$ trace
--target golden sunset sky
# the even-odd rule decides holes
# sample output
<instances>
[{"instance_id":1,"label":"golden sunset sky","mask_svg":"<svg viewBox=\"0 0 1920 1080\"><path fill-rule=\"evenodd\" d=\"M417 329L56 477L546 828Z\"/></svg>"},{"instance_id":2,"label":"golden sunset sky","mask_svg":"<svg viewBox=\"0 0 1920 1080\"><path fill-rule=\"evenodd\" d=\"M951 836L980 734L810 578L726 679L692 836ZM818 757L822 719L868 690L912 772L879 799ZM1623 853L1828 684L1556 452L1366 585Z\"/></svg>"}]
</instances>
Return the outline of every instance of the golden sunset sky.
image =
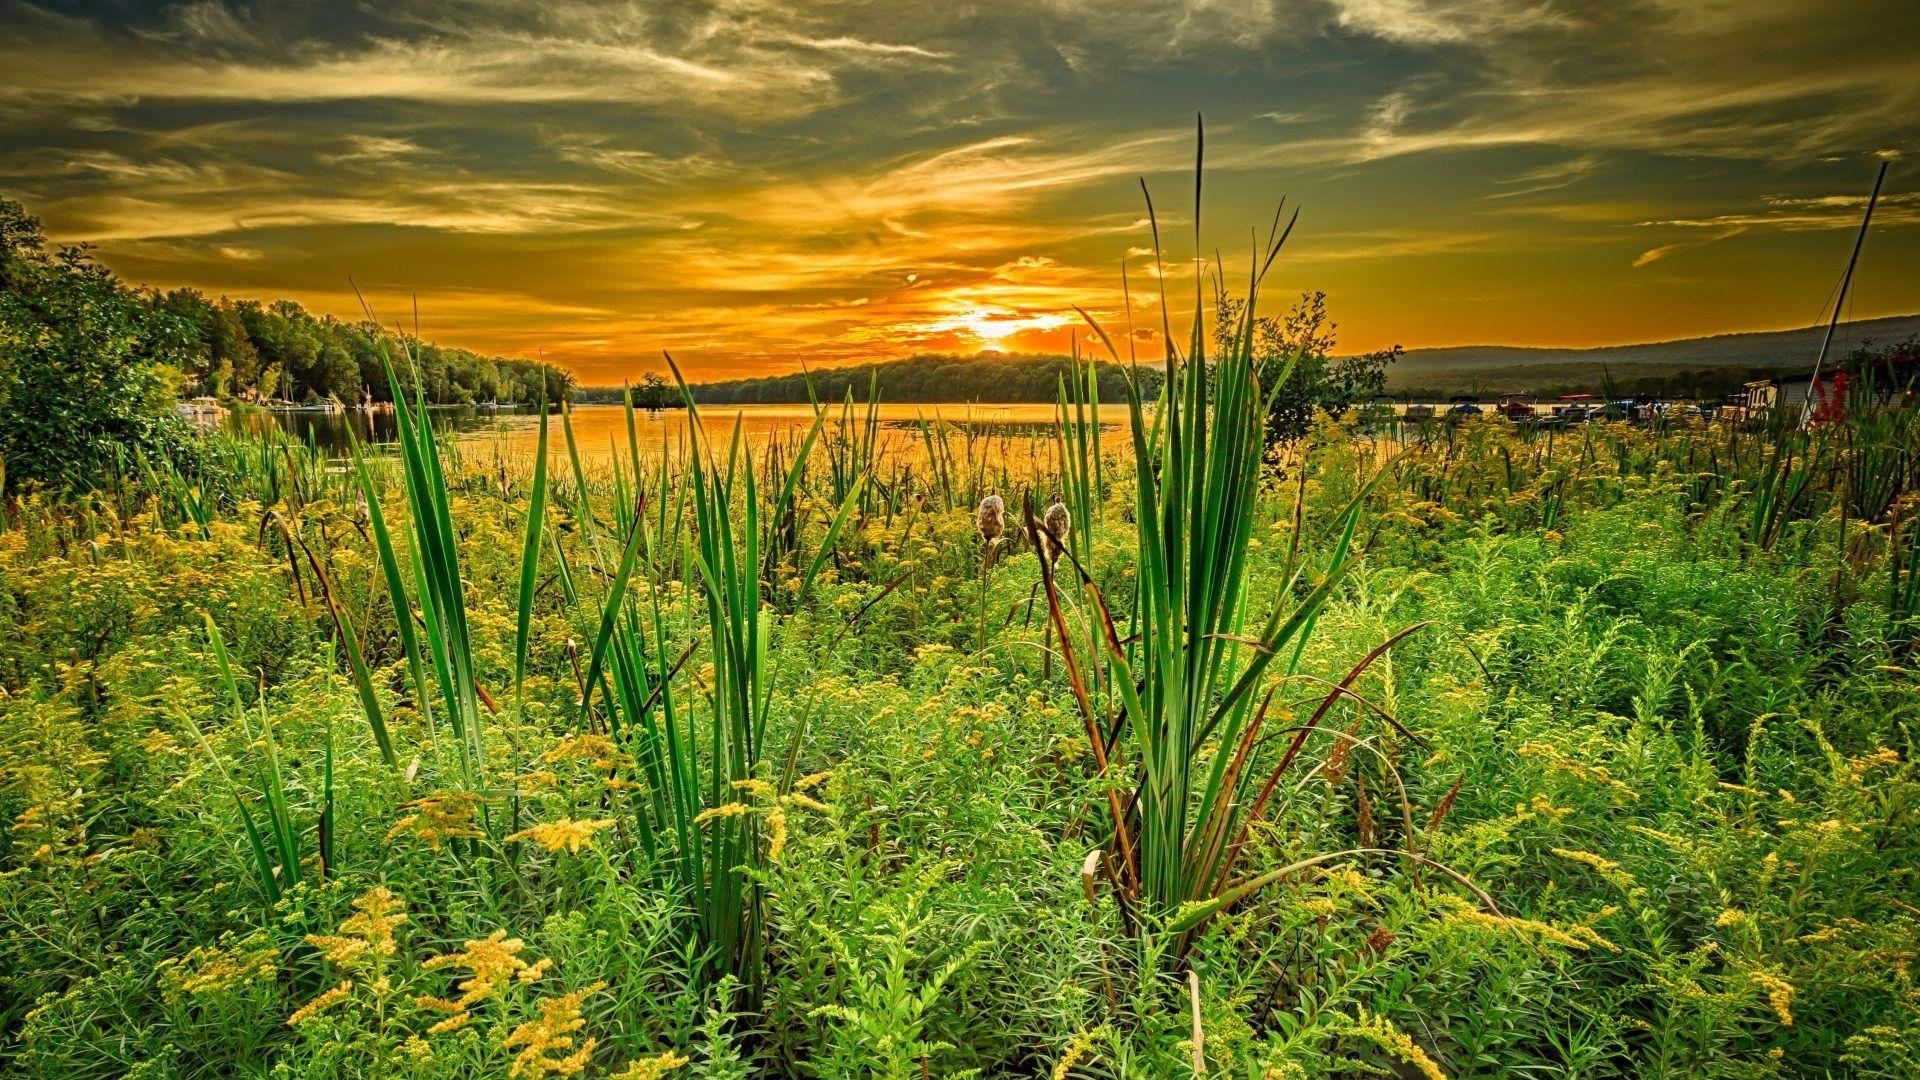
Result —
<instances>
[{"instance_id":1,"label":"golden sunset sky","mask_svg":"<svg viewBox=\"0 0 1920 1080\"><path fill-rule=\"evenodd\" d=\"M293 297L316 311L356 316L349 276L390 319L418 304L426 337L493 353L548 356L596 384L636 377L668 348L695 379L933 352L1065 351L1079 333L1072 303L1120 327L1124 264L1137 306L1156 303L1140 177L1154 190L1178 311L1191 311L1193 116L1206 114L1208 166L1200 253L1245 276L1250 226L1264 227L1282 194L1303 213L1267 295L1325 288L1344 350L1479 343L1584 346L1811 324L1839 276L1878 161L1894 162L1850 312L1857 318L1920 311L1920 5L1908 0L1626 0L1529 3L1465 0L819 2L815 0L636 3L397 0L381 3L0 3L0 190L43 218L54 240L89 242L129 280L248 297Z\"/></svg>"}]
</instances>

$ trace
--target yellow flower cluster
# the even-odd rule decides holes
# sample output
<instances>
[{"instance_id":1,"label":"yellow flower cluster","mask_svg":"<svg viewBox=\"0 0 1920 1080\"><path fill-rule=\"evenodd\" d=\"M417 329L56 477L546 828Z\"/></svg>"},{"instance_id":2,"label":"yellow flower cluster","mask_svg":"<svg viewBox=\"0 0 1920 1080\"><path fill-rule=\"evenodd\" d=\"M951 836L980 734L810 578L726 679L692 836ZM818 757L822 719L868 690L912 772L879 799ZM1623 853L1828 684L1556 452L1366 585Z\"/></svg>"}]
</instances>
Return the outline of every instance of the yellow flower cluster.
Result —
<instances>
[{"instance_id":1,"label":"yellow flower cluster","mask_svg":"<svg viewBox=\"0 0 1920 1080\"><path fill-rule=\"evenodd\" d=\"M289 1027L297 1027L325 1010L347 999L351 994L353 987L351 980L344 980L307 1003L290 1016L287 1022Z\"/></svg>"},{"instance_id":2,"label":"yellow flower cluster","mask_svg":"<svg viewBox=\"0 0 1920 1080\"><path fill-rule=\"evenodd\" d=\"M595 833L616 825L614 819L580 820L563 817L551 822L541 823L505 837L507 841L531 840L550 852L565 850L575 855L592 845Z\"/></svg>"},{"instance_id":3,"label":"yellow flower cluster","mask_svg":"<svg viewBox=\"0 0 1920 1080\"><path fill-rule=\"evenodd\" d=\"M1786 978L1776 971L1756 968L1748 972L1749 979L1759 988L1765 991L1770 1005L1782 1026L1792 1026L1794 1022L1791 1010L1794 987Z\"/></svg>"},{"instance_id":4,"label":"yellow flower cluster","mask_svg":"<svg viewBox=\"0 0 1920 1080\"><path fill-rule=\"evenodd\" d=\"M1091 1057L1098 1038L1102 1033L1101 1029L1090 1029L1075 1034L1064 1049L1052 1072L1052 1080L1066 1080L1071 1070L1077 1065Z\"/></svg>"},{"instance_id":5,"label":"yellow flower cluster","mask_svg":"<svg viewBox=\"0 0 1920 1080\"><path fill-rule=\"evenodd\" d=\"M1447 924L1477 927L1518 934L1530 934L1542 940L1576 951L1587 951L1590 947L1589 936L1594 936L1592 931L1577 935L1542 921L1512 916L1496 916L1480 910L1452 897L1447 897L1446 902L1451 909L1444 918Z\"/></svg>"},{"instance_id":6,"label":"yellow flower cluster","mask_svg":"<svg viewBox=\"0 0 1920 1080\"><path fill-rule=\"evenodd\" d=\"M487 800L477 793L469 791L438 791L404 805L413 812L399 819L387 835L389 841L410 833L416 841L429 843L437 852L445 840L460 837L478 837L484 834L473 825L479 809Z\"/></svg>"},{"instance_id":7,"label":"yellow flower cluster","mask_svg":"<svg viewBox=\"0 0 1920 1080\"><path fill-rule=\"evenodd\" d=\"M1362 1009L1351 1027L1352 1034L1367 1041L1411 1066L1428 1080L1446 1080L1445 1075L1434 1060L1421 1047L1384 1017L1373 1015Z\"/></svg>"},{"instance_id":8,"label":"yellow flower cluster","mask_svg":"<svg viewBox=\"0 0 1920 1080\"><path fill-rule=\"evenodd\" d=\"M164 998L172 1004L184 999L217 995L239 987L274 978L280 953L278 949L265 945L263 936L256 935L232 947L195 947L185 957L163 959L154 969L162 978Z\"/></svg>"},{"instance_id":9,"label":"yellow flower cluster","mask_svg":"<svg viewBox=\"0 0 1920 1080\"><path fill-rule=\"evenodd\" d=\"M627 1068L614 1075L610 1080L660 1080L668 1073L689 1063L690 1058L670 1051L662 1054L636 1060L629 1064Z\"/></svg>"},{"instance_id":10,"label":"yellow flower cluster","mask_svg":"<svg viewBox=\"0 0 1920 1080\"><path fill-rule=\"evenodd\" d=\"M787 795L778 795L773 785L761 779L753 778L735 781L732 788L746 794L753 802L738 801L710 807L697 815L694 822L696 826L715 820L741 818L757 812L764 816L768 832L767 857L771 863L779 860L789 839L788 812L793 806L826 813L829 807L805 792L830 778L831 771L822 771L799 779Z\"/></svg>"},{"instance_id":11,"label":"yellow flower cluster","mask_svg":"<svg viewBox=\"0 0 1920 1080\"><path fill-rule=\"evenodd\" d=\"M576 760L588 760L594 769L609 770L632 767L632 758L621 751L610 735L596 733L568 735L541 756L541 761L548 764Z\"/></svg>"},{"instance_id":12,"label":"yellow flower cluster","mask_svg":"<svg viewBox=\"0 0 1920 1080\"><path fill-rule=\"evenodd\" d=\"M396 949L393 930L407 921L404 902L383 886L377 886L353 902L358 913L346 919L340 926L338 935L308 934L305 940L323 953L329 961L340 967L354 969L370 958L377 959L392 956Z\"/></svg>"},{"instance_id":13,"label":"yellow flower cluster","mask_svg":"<svg viewBox=\"0 0 1920 1080\"><path fill-rule=\"evenodd\" d=\"M526 984L537 982L551 966L551 960L543 959L530 964L518 956L525 944L520 938L507 938L505 930L495 930L487 939L466 941L462 950L428 959L421 966L430 971L450 967L464 968L472 974L455 985L460 995L452 1000L428 997L415 998L418 1005L451 1014L428 1031L433 1034L454 1030L466 1023L472 1006L497 995L514 981Z\"/></svg>"},{"instance_id":14,"label":"yellow flower cluster","mask_svg":"<svg viewBox=\"0 0 1920 1080\"><path fill-rule=\"evenodd\" d=\"M571 993L539 1001L539 1018L519 1024L502 1043L505 1049L517 1051L509 1070L512 1077L573 1076L583 1071L598 1040L586 1037L575 1047L574 1034L586 1025L580 1011L585 999L605 988L607 984L603 980Z\"/></svg>"},{"instance_id":15,"label":"yellow flower cluster","mask_svg":"<svg viewBox=\"0 0 1920 1080\"><path fill-rule=\"evenodd\" d=\"M1555 855L1589 866L1621 892L1636 899L1645 894L1631 873L1623 869L1619 863L1589 852L1569 849L1551 848Z\"/></svg>"}]
</instances>

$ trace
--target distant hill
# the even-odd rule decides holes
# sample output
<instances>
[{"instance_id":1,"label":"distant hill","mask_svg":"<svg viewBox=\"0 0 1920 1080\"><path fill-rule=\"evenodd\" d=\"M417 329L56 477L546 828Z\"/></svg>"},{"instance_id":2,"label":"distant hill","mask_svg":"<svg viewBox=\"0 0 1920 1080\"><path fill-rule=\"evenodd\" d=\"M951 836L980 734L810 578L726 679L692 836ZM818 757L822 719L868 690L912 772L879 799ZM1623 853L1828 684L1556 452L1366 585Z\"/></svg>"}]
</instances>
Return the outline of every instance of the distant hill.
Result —
<instances>
[{"instance_id":1,"label":"distant hill","mask_svg":"<svg viewBox=\"0 0 1920 1080\"><path fill-rule=\"evenodd\" d=\"M795 404L809 401L808 379L813 383L811 392L827 403L841 401L849 392L863 402L876 380L881 401L897 403L1057 402L1060 382L1073 368L1066 357L1016 354L971 356L925 355L897 360L759 378L698 383L689 388L698 404ZM1098 365L1101 401L1110 403L1126 401L1125 370L1120 366L1105 361ZM1150 392L1157 383L1149 367Z\"/></svg>"},{"instance_id":2,"label":"distant hill","mask_svg":"<svg viewBox=\"0 0 1920 1080\"><path fill-rule=\"evenodd\" d=\"M1664 384L1657 388L1682 393L1686 388L1675 383L1698 382L1703 393L1718 393L1749 379L1779 372L1810 369L1826 327L1817 326L1791 330L1729 334L1661 342L1581 349L1498 346L1467 346L1409 350L1389 371L1389 385L1394 391L1432 394L1597 391L1609 376L1623 390L1636 390L1636 384ZM1920 335L1920 314L1842 323L1830 355L1836 361L1867 341L1885 345Z\"/></svg>"},{"instance_id":3,"label":"distant hill","mask_svg":"<svg viewBox=\"0 0 1920 1080\"><path fill-rule=\"evenodd\" d=\"M1705 398L1735 390L1746 380L1810 368L1825 327L1818 326L1792 330L1730 334L1660 342L1582 349L1507 346L1467 346L1408 350L1388 371L1389 388L1397 394L1437 398L1465 394L1602 392L1609 379L1620 392ZM872 380L878 379L881 400L896 403L1046 402L1056 401L1058 381L1068 370L1067 359L1056 355L986 355L972 356L929 355L813 371L814 392L824 401L839 401L850 391L864 401ZM700 404L801 403L808 401L807 375L792 373L776 376L697 383L690 388ZM1831 356L1836 364L1867 341L1883 346L1920 336L1920 314L1842 323ZM1125 401L1123 367L1103 361L1099 366L1101 399L1109 403ZM576 401L610 403L622 400L619 387L582 387L576 393ZM1150 396L1157 394L1159 367L1157 361L1142 365Z\"/></svg>"}]
</instances>

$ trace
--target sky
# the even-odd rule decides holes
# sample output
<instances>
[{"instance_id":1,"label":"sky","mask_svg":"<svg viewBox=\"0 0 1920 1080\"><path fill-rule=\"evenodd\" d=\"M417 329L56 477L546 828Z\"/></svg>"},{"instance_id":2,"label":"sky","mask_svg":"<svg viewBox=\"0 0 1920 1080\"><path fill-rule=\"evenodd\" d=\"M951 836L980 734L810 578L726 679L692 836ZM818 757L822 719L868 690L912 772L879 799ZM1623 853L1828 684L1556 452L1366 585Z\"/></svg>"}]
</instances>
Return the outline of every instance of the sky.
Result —
<instances>
[{"instance_id":1,"label":"sky","mask_svg":"<svg viewBox=\"0 0 1920 1080\"><path fill-rule=\"evenodd\" d=\"M1283 196L1300 221L1262 291L1268 310L1306 289L1325 290L1343 351L1470 344L1590 346L1815 323L1843 268L1879 162L1892 162L1848 314L1860 318L1920 311L1920 5L1908 0L940 0L735 0L614 4L504 0L151 4L0 1L0 191L42 218L52 239L95 244L100 259L132 281L244 297L292 297L318 312L358 315L352 280L382 316L446 344L561 362L592 384L635 378L669 351L691 378L751 375L925 353L1097 349L1073 305L1154 357L1162 279L1178 324L1194 310L1196 270L1244 283L1252 244ZM1198 243L1192 206L1196 115L1204 115L1206 168ZM1140 181L1151 190L1163 245L1156 260Z\"/></svg>"}]
</instances>

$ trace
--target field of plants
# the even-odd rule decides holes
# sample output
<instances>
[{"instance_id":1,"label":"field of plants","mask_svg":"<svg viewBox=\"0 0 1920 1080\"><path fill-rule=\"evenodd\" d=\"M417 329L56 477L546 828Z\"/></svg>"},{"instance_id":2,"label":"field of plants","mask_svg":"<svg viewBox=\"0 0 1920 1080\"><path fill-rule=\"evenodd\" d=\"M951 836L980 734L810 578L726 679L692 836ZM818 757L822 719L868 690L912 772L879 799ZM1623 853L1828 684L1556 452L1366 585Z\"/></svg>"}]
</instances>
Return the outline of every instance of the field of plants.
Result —
<instances>
[{"instance_id":1,"label":"field of plants","mask_svg":"<svg viewBox=\"0 0 1920 1080\"><path fill-rule=\"evenodd\" d=\"M1092 405L1084 382L1062 386L1061 423L1041 430L881 425L851 402L772 440L698 426L681 443L584 456L557 413L531 456L436 439L419 411L402 409L400 444L341 459L269 438L211 443L195 476L139 461L88 495L10 500L0 544L0 1072L34 1077L760 1077L1879 1076L1920 1072L1920 827L1914 739L1920 719L1920 540L1914 410L1869 397L1830 425L1518 428L1498 418L1379 433L1322 421L1304 441L1267 448L1263 389L1243 336L1217 357L1167 364L1159 404Z\"/></svg>"}]
</instances>

